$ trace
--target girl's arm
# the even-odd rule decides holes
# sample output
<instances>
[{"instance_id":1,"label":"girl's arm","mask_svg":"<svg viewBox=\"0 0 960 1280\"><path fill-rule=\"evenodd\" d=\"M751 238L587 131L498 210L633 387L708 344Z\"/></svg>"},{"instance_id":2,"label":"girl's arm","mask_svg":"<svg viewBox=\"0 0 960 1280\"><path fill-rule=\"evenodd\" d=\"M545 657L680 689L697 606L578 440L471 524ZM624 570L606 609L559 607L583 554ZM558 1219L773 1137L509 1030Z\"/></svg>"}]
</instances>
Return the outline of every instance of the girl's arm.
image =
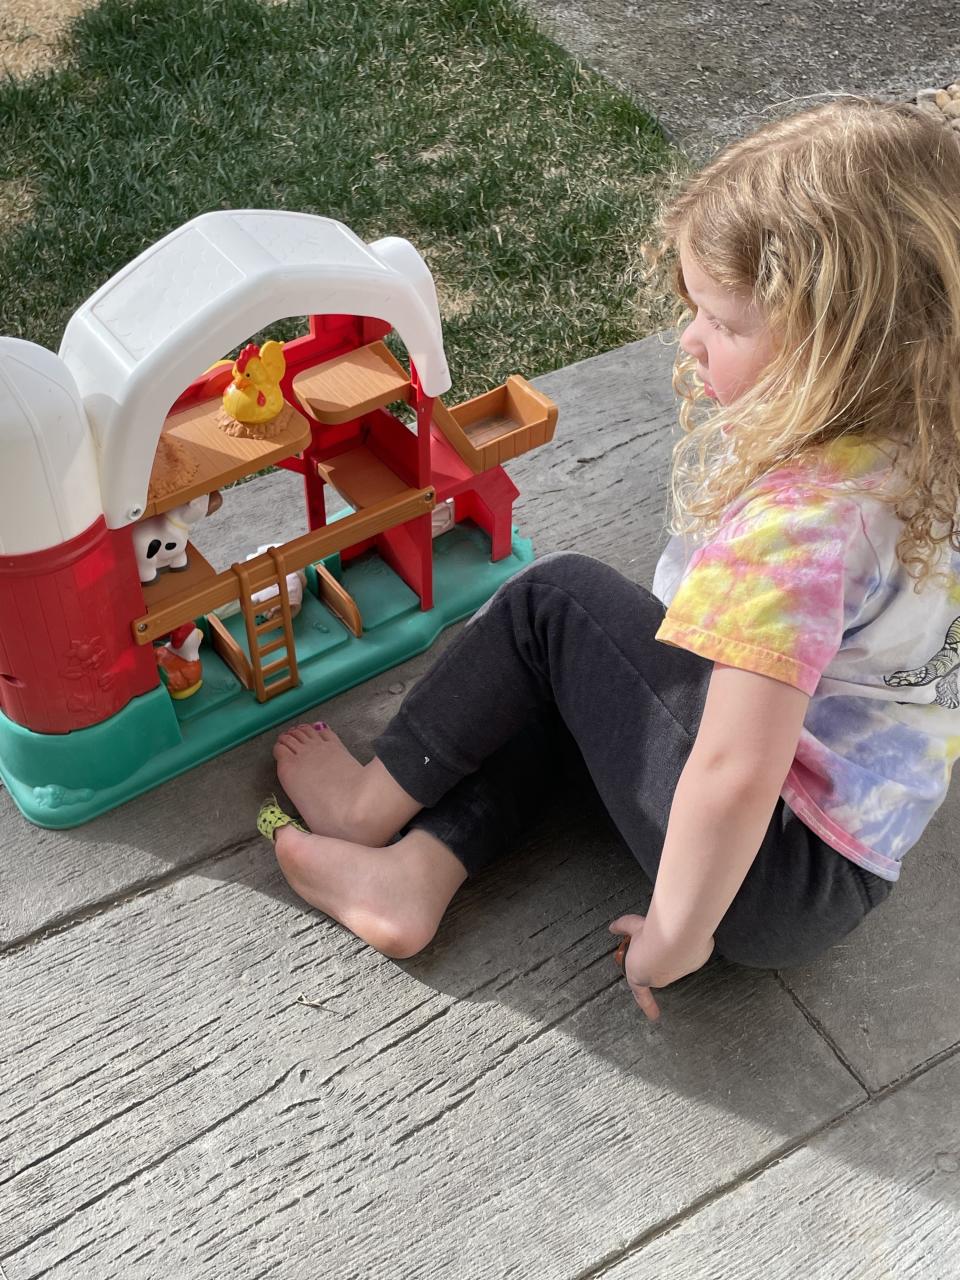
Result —
<instances>
[{"instance_id":1,"label":"girl's arm","mask_svg":"<svg viewBox=\"0 0 960 1280\"><path fill-rule=\"evenodd\" d=\"M795 752L810 697L791 686L744 670L717 665L711 678L698 735L675 791L651 906L646 918L625 916L611 925L611 930L635 936L627 955L626 973L640 1005L651 1016L656 1016L656 1005L646 988L668 984L703 964L713 948L712 935L736 895L760 847Z\"/></svg>"}]
</instances>

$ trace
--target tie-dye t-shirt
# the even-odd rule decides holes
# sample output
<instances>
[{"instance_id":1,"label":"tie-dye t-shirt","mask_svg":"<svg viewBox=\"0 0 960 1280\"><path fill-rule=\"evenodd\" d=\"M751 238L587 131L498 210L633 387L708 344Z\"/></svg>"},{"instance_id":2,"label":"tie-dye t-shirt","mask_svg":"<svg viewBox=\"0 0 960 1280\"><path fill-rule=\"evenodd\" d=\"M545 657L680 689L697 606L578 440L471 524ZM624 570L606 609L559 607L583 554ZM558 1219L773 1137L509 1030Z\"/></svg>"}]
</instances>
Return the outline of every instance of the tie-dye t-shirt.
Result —
<instances>
[{"instance_id":1,"label":"tie-dye t-shirt","mask_svg":"<svg viewBox=\"0 0 960 1280\"><path fill-rule=\"evenodd\" d=\"M698 546L673 537L657 566L653 590L668 608L657 637L717 662L778 679L811 695L797 752L781 794L793 811L831 847L883 878L897 880L902 860L945 797L954 760L960 752L960 557L952 555L941 564L947 579L930 583L919 593L895 554L902 527L891 506L874 495L891 477L889 460L877 447L841 440L823 450L814 460L770 474L730 507L717 531Z\"/></svg>"}]
</instances>

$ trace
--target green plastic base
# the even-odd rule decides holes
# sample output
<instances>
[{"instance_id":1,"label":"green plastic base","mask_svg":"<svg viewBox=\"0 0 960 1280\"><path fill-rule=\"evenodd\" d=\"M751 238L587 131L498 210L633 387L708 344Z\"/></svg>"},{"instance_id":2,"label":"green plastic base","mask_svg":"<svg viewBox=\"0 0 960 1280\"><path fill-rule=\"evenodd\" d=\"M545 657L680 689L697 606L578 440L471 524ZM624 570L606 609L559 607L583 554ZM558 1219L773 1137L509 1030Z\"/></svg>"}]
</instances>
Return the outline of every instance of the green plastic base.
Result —
<instances>
[{"instance_id":1,"label":"green plastic base","mask_svg":"<svg viewBox=\"0 0 960 1280\"><path fill-rule=\"evenodd\" d=\"M108 721L64 735L37 734L0 715L0 775L24 816L39 826L58 829L79 825L246 740L305 711L427 649L445 627L471 614L505 581L534 558L530 541L514 535L511 555L492 564L487 536L475 526L463 523L434 542L434 609L422 612L417 597L374 552L340 569L338 556L325 562L356 600L364 623L364 633L356 639L316 597L316 575L308 572L308 589L294 626L300 685L265 703L258 703L209 647L202 648L203 686L195 696L175 703L162 687L136 699ZM225 623L246 652L244 621L238 614Z\"/></svg>"}]
</instances>

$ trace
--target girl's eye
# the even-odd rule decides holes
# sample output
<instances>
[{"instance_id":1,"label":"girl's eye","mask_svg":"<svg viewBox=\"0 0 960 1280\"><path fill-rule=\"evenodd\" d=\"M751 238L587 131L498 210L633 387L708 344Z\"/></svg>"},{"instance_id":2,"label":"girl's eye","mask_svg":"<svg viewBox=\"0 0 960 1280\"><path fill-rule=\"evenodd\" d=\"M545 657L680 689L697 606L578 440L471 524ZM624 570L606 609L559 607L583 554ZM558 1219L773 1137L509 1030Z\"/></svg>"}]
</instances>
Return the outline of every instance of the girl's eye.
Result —
<instances>
[{"instance_id":1,"label":"girl's eye","mask_svg":"<svg viewBox=\"0 0 960 1280\"><path fill-rule=\"evenodd\" d=\"M711 326L719 332L728 335L732 332L730 329L715 317L710 316L708 319Z\"/></svg>"}]
</instances>

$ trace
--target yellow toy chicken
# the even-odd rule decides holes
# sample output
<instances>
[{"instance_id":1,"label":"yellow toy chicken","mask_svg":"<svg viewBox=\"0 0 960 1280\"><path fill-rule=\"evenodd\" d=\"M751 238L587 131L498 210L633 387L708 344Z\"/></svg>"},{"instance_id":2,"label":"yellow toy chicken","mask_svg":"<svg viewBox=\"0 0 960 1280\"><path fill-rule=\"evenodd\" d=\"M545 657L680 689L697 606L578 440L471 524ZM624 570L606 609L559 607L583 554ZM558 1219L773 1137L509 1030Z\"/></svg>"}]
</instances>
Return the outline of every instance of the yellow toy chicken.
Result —
<instances>
[{"instance_id":1,"label":"yellow toy chicken","mask_svg":"<svg viewBox=\"0 0 960 1280\"><path fill-rule=\"evenodd\" d=\"M286 366L282 343L267 340L261 348L252 343L243 348L233 366L231 381L223 393L220 426L231 435L268 436L267 428L274 424L284 407L284 400L280 385Z\"/></svg>"}]
</instances>

